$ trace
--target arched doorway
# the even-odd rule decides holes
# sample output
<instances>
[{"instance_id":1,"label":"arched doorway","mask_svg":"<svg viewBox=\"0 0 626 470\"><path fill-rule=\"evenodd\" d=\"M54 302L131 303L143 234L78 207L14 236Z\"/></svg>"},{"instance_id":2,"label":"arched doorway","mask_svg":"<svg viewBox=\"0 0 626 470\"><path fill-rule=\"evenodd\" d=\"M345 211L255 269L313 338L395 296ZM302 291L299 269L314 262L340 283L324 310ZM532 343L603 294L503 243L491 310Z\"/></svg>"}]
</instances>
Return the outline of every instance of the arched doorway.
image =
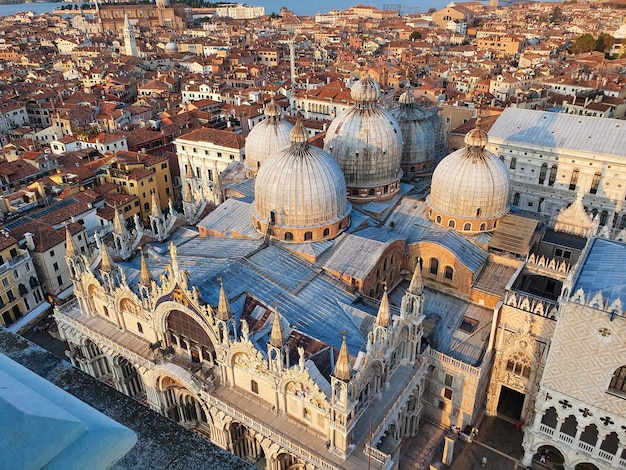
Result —
<instances>
[{"instance_id":1,"label":"arched doorway","mask_svg":"<svg viewBox=\"0 0 626 470\"><path fill-rule=\"evenodd\" d=\"M163 413L165 416L189 429L193 428L210 438L210 424L209 417L198 400L186 387L170 377L161 377L157 384L160 395Z\"/></svg>"},{"instance_id":2,"label":"arched doorway","mask_svg":"<svg viewBox=\"0 0 626 470\"><path fill-rule=\"evenodd\" d=\"M118 357L115 363L114 375L117 389L123 393L131 397L136 398L144 394L145 388L142 380L136 369L126 358Z\"/></svg>"},{"instance_id":3,"label":"arched doorway","mask_svg":"<svg viewBox=\"0 0 626 470\"><path fill-rule=\"evenodd\" d=\"M562 453L556 448L550 445L545 445L539 447L536 454L534 455L533 460L540 463L544 463L550 468L554 470L564 470L564 457Z\"/></svg>"},{"instance_id":4,"label":"arched doorway","mask_svg":"<svg viewBox=\"0 0 626 470\"><path fill-rule=\"evenodd\" d=\"M574 468L574 470L599 470L598 467L591 463L578 463Z\"/></svg>"},{"instance_id":5,"label":"arched doorway","mask_svg":"<svg viewBox=\"0 0 626 470\"><path fill-rule=\"evenodd\" d=\"M233 422L229 430L230 440L231 452L250 463L254 464L258 468L266 468L266 459L264 451L258 440L255 438L255 433L242 424L237 422Z\"/></svg>"}]
</instances>

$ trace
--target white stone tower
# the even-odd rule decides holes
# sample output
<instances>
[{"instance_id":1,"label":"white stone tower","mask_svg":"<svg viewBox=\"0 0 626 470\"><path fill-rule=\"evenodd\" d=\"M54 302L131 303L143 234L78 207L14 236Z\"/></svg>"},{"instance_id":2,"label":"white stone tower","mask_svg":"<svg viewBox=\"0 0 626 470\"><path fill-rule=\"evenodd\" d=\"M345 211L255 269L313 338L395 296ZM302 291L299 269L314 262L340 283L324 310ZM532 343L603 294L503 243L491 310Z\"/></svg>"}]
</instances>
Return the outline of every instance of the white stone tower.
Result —
<instances>
[{"instance_id":1,"label":"white stone tower","mask_svg":"<svg viewBox=\"0 0 626 470\"><path fill-rule=\"evenodd\" d=\"M131 25L127 14L126 13L124 24L123 33L125 48L125 53L129 56L138 57L137 47L133 29Z\"/></svg>"}]
</instances>

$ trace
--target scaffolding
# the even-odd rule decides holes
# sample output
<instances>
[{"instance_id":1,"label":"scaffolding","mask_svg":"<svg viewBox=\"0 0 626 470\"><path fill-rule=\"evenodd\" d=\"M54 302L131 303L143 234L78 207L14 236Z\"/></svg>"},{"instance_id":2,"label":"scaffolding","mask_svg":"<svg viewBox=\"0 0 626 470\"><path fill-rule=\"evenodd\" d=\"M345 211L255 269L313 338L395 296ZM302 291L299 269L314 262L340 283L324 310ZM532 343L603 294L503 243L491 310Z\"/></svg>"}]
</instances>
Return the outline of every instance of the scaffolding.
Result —
<instances>
[{"instance_id":1,"label":"scaffolding","mask_svg":"<svg viewBox=\"0 0 626 470\"><path fill-rule=\"evenodd\" d=\"M420 6L407 6L400 4L383 4L383 10L388 11L386 10L396 11L399 16L414 15L420 13Z\"/></svg>"}]
</instances>

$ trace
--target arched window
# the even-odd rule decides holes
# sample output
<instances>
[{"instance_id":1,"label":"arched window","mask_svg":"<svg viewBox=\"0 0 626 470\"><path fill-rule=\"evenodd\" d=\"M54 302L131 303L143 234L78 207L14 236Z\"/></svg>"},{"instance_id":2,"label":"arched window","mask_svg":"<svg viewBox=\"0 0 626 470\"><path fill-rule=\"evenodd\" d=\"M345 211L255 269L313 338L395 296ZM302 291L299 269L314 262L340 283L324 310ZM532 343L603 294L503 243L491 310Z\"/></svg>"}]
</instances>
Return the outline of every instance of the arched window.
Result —
<instances>
[{"instance_id":1,"label":"arched window","mask_svg":"<svg viewBox=\"0 0 626 470\"><path fill-rule=\"evenodd\" d=\"M575 190L576 188L579 175L579 169L575 168L572 172L572 173L569 186L569 190Z\"/></svg>"},{"instance_id":2,"label":"arched window","mask_svg":"<svg viewBox=\"0 0 626 470\"><path fill-rule=\"evenodd\" d=\"M454 272L452 267L448 266L447 265L444 271L444 275L445 279L450 280L450 281L453 280L453 274Z\"/></svg>"},{"instance_id":3,"label":"arched window","mask_svg":"<svg viewBox=\"0 0 626 470\"><path fill-rule=\"evenodd\" d=\"M527 357L516 353L508 358L506 366L506 370L518 376L529 378L531 369L530 362Z\"/></svg>"},{"instance_id":4,"label":"arched window","mask_svg":"<svg viewBox=\"0 0 626 470\"><path fill-rule=\"evenodd\" d=\"M442 219L440 215L437 215L436 217L436 221L439 225L441 223Z\"/></svg>"},{"instance_id":5,"label":"arched window","mask_svg":"<svg viewBox=\"0 0 626 470\"><path fill-rule=\"evenodd\" d=\"M512 204L516 206L519 206L520 198L520 193L517 193L517 191L514 195Z\"/></svg>"},{"instance_id":6,"label":"arched window","mask_svg":"<svg viewBox=\"0 0 626 470\"><path fill-rule=\"evenodd\" d=\"M454 220L449 220L448 225L448 227L452 228L456 228L455 227L456 224Z\"/></svg>"},{"instance_id":7,"label":"arched window","mask_svg":"<svg viewBox=\"0 0 626 470\"><path fill-rule=\"evenodd\" d=\"M429 269L430 274L437 275L438 273L438 263L439 265L438 259L435 258L431 258L430 261L430 271Z\"/></svg>"},{"instance_id":8,"label":"arched window","mask_svg":"<svg viewBox=\"0 0 626 470\"><path fill-rule=\"evenodd\" d=\"M293 233L289 232L285 232L284 237L285 240L288 241L293 241Z\"/></svg>"},{"instance_id":9,"label":"arched window","mask_svg":"<svg viewBox=\"0 0 626 470\"><path fill-rule=\"evenodd\" d=\"M308 231L304 233L304 239L305 241L312 240L313 236L312 232Z\"/></svg>"},{"instance_id":10,"label":"arched window","mask_svg":"<svg viewBox=\"0 0 626 470\"><path fill-rule=\"evenodd\" d=\"M600 224L601 226L605 226L607 224L608 220L608 211L604 210L603 210L600 215Z\"/></svg>"},{"instance_id":11,"label":"arched window","mask_svg":"<svg viewBox=\"0 0 626 470\"><path fill-rule=\"evenodd\" d=\"M486 222L485 224L484 222L480 224L480 226L479 230L482 231L486 230Z\"/></svg>"},{"instance_id":12,"label":"arched window","mask_svg":"<svg viewBox=\"0 0 626 470\"><path fill-rule=\"evenodd\" d=\"M471 224L469 223L465 223L463 229L465 231L471 231Z\"/></svg>"},{"instance_id":13,"label":"arched window","mask_svg":"<svg viewBox=\"0 0 626 470\"><path fill-rule=\"evenodd\" d=\"M601 176L601 172L595 172L590 190L591 195L592 194L597 194Z\"/></svg>"},{"instance_id":14,"label":"arched window","mask_svg":"<svg viewBox=\"0 0 626 470\"><path fill-rule=\"evenodd\" d=\"M516 157L513 157L510 162L510 169L515 169L516 167Z\"/></svg>"},{"instance_id":15,"label":"arched window","mask_svg":"<svg viewBox=\"0 0 626 470\"><path fill-rule=\"evenodd\" d=\"M557 165L553 165L551 168L549 178L549 182L548 180L549 186L553 186L556 180L557 174Z\"/></svg>"},{"instance_id":16,"label":"arched window","mask_svg":"<svg viewBox=\"0 0 626 470\"><path fill-rule=\"evenodd\" d=\"M541 167L539 178L539 184L543 185L545 181L547 173L547 163L543 163Z\"/></svg>"},{"instance_id":17,"label":"arched window","mask_svg":"<svg viewBox=\"0 0 626 470\"><path fill-rule=\"evenodd\" d=\"M373 188L369 189L368 194L368 195L373 196L375 193L375 191Z\"/></svg>"},{"instance_id":18,"label":"arched window","mask_svg":"<svg viewBox=\"0 0 626 470\"><path fill-rule=\"evenodd\" d=\"M352 189L352 195L354 196L358 196L359 194L359 190L355 188L356 189Z\"/></svg>"},{"instance_id":19,"label":"arched window","mask_svg":"<svg viewBox=\"0 0 626 470\"><path fill-rule=\"evenodd\" d=\"M480 217L481 215L481 208L479 208L481 207L477 208L476 213L476 217Z\"/></svg>"},{"instance_id":20,"label":"arched window","mask_svg":"<svg viewBox=\"0 0 626 470\"><path fill-rule=\"evenodd\" d=\"M256 394L258 394L258 384L255 380L251 380L251 391Z\"/></svg>"},{"instance_id":21,"label":"arched window","mask_svg":"<svg viewBox=\"0 0 626 470\"><path fill-rule=\"evenodd\" d=\"M143 334L143 329L141 323L137 322L137 329L139 333Z\"/></svg>"},{"instance_id":22,"label":"arched window","mask_svg":"<svg viewBox=\"0 0 626 470\"><path fill-rule=\"evenodd\" d=\"M103 312L106 317L110 316L109 315L108 310L106 306L103 306Z\"/></svg>"},{"instance_id":23,"label":"arched window","mask_svg":"<svg viewBox=\"0 0 626 470\"><path fill-rule=\"evenodd\" d=\"M621 395L626 393L626 366L621 366L614 372L609 385L608 390L611 392L616 392Z\"/></svg>"},{"instance_id":24,"label":"arched window","mask_svg":"<svg viewBox=\"0 0 626 470\"><path fill-rule=\"evenodd\" d=\"M329 228L325 228L323 232L323 236L325 237L329 236L330 232Z\"/></svg>"}]
</instances>

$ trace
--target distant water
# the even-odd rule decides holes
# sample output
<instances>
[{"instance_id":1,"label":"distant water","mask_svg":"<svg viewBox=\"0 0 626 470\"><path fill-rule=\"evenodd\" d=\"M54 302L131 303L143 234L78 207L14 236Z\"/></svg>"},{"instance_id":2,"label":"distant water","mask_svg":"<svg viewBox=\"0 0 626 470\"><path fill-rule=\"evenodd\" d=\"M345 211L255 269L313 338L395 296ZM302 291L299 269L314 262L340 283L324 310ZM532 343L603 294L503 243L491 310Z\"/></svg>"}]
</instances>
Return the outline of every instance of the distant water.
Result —
<instances>
[{"instance_id":1,"label":"distant water","mask_svg":"<svg viewBox=\"0 0 626 470\"><path fill-rule=\"evenodd\" d=\"M403 2L396 0L369 1L365 0L313 0L309 1L265 0L232 0L250 5L261 6L265 7L266 14L277 13L285 6L296 14L313 16L318 13L325 13L333 9L343 10L358 4L370 5L381 9L386 5L400 5L404 13L426 12L430 8L442 9L453 0L423 0L419 1L413 0ZM32 11L38 14L51 11L68 3L25 3L23 4L0 5L0 16L6 16L22 11ZM562 1L560 0L546 0L550 1Z\"/></svg>"},{"instance_id":2,"label":"distant water","mask_svg":"<svg viewBox=\"0 0 626 470\"><path fill-rule=\"evenodd\" d=\"M278 13L281 7L285 6L298 15L308 15L313 16L318 13L324 13L334 9L342 10L358 4L370 5L382 9L384 5L393 4L399 4L408 12L425 12L430 8L434 8L441 9L453 0L423 0L419 2L378 1L340 0L289 1L285 0L246 0L241 3L258 6L264 6L267 14ZM68 3L24 3L20 4L0 5L0 16L6 16L15 14L17 12L32 11L38 14L48 12L67 4Z\"/></svg>"}]
</instances>

